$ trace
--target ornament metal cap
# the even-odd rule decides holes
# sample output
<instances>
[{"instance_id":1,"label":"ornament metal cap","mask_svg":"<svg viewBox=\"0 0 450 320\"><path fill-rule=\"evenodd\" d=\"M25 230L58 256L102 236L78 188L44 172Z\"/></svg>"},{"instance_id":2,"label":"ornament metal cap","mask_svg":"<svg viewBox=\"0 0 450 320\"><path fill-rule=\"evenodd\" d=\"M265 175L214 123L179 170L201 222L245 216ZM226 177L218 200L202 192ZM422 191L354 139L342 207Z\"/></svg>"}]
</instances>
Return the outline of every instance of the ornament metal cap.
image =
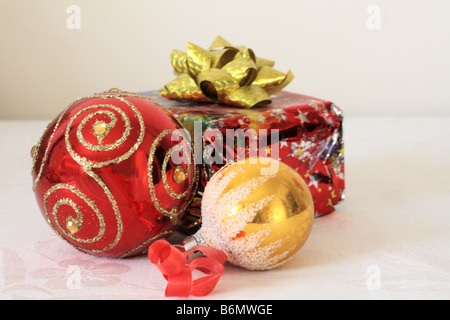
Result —
<instances>
[{"instance_id":1,"label":"ornament metal cap","mask_svg":"<svg viewBox=\"0 0 450 320\"><path fill-rule=\"evenodd\" d=\"M185 249L187 251L200 244L194 236L188 236L183 242L183 246Z\"/></svg>"}]
</instances>

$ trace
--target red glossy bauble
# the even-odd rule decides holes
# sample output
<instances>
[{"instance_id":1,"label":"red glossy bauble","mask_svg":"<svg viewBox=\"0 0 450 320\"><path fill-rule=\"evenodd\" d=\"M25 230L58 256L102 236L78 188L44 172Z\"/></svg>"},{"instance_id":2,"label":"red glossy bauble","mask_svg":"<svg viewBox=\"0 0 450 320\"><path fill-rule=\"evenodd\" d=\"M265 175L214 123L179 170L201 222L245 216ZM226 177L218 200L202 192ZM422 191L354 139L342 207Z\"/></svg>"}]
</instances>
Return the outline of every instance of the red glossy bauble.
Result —
<instances>
[{"instance_id":1,"label":"red glossy bauble","mask_svg":"<svg viewBox=\"0 0 450 320\"><path fill-rule=\"evenodd\" d=\"M185 210L189 204L196 189L197 175L188 134L171 114L150 100L131 93L110 90L77 100L48 125L42 137L32 151L33 163L33 187L40 209L50 225L60 236L81 251L98 256L123 257L134 255L146 250L153 241L169 236L182 222Z\"/></svg>"}]
</instances>

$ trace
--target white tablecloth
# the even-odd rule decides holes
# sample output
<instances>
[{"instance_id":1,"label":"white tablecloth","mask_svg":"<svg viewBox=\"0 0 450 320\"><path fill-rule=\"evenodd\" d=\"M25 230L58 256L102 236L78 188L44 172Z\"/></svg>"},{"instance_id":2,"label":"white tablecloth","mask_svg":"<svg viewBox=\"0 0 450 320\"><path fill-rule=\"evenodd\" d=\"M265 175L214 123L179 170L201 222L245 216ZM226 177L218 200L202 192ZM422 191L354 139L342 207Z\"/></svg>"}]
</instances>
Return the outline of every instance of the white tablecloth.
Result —
<instances>
[{"instance_id":1,"label":"white tablecloth","mask_svg":"<svg viewBox=\"0 0 450 320\"><path fill-rule=\"evenodd\" d=\"M308 242L289 262L275 270L259 272L248 271L226 264L225 272L214 291L206 299L450 299L450 118L378 117L347 117L344 123L346 174L346 199L333 214L317 219ZM30 148L38 141L48 121L0 121L0 299L164 299L165 280L156 268L143 256L119 260L95 257L80 253L65 242L47 225L38 208L32 189Z\"/></svg>"}]
</instances>

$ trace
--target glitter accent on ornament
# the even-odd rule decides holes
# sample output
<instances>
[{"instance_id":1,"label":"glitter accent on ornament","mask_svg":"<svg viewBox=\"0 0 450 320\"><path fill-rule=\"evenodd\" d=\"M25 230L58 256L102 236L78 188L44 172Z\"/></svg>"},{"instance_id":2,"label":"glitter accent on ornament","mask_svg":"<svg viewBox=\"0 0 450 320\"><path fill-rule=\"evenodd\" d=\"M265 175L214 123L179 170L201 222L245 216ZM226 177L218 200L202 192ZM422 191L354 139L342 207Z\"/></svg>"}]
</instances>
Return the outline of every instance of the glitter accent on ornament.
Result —
<instances>
[{"instance_id":1,"label":"glitter accent on ornament","mask_svg":"<svg viewBox=\"0 0 450 320\"><path fill-rule=\"evenodd\" d=\"M105 229L105 224L103 216L95 203L84 194L73 186L66 184L57 184L48 190L44 197L44 205L45 213L50 224L57 232L59 231L70 238L81 243L91 243L99 241L103 237ZM52 209L53 220L55 221L56 225L53 224L49 216L48 207L48 198L58 190L71 191L64 194L74 194L85 203L86 203L91 210L95 213L99 224L99 229L97 235L87 239L83 239L73 235L81 229L83 221L82 212L79 206L72 199L66 198L62 198L55 203ZM67 219L66 222L66 228L63 228L58 219L58 210L61 205L67 205L71 207L77 215L76 219L72 217L68 218L72 223L73 221L77 228L76 232L73 232L75 227L73 225L71 231L67 224ZM65 231L67 227L70 232Z\"/></svg>"},{"instance_id":2,"label":"glitter accent on ornament","mask_svg":"<svg viewBox=\"0 0 450 320\"><path fill-rule=\"evenodd\" d=\"M41 143L42 143L42 140L48 129L50 125L49 123L45 128L36 145L32 147L32 153L31 155L33 160L32 165L31 172L33 172L37 159ZM33 192L34 190L34 184L33 186ZM34 148L34 152L33 154L33 150Z\"/></svg>"},{"instance_id":3,"label":"glitter accent on ornament","mask_svg":"<svg viewBox=\"0 0 450 320\"><path fill-rule=\"evenodd\" d=\"M182 151L187 153L187 155L191 153L187 145L184 144L183 146L177 145L169 149L166 153L163 161L162 168L162 179L165 189L170 196L175 199L179 199L184 198L190 191L189 187L184 192L180 193L174 191L170 186L167 177L167 170L169 161L174 153L174 152L182 150ZM158 144L167 134L177 135L185 140L185 137L182 137L179 132L171 131L166 134L161 134L161 140L155 140L155 142L158 141ZM181 166L177 166L174 171L172 178L173 178L176 172L180 173L180 169L184 174L183 170ZM190 171L191 163L186 159L183 160L187 163L186 173ZM178 185L184 181L179 180Z\"/></svg>"},{"instance_id":4,"label":"glitter accent on ornament","mask_svg":"<svg viewBox=\"0 0 450 320\"><path fill-rule=\"evenodd\" d=\"M66 223L66 227L69 231L70 233L74 234L78 232L79 231L79 227L78 223L76 219L72 217L68 217Z\"/></svg>"},{"instance_id":5,"label":"glitter accent on ornament","mask_svg":"<svg viewBox=\"0 0 450 320\"><path fill-rule=\"evenodd\" d=\"M80 155L78 152L73 149L70 139L70 136L72 125L76 118L80 116L88 110L102 108L111 108L120 114L125 123L125 129L123 134L120 139L111 144L105 146L101 145L97 146L90 145L83 137L82 130L87 121L96 116L103 114L107 114L111 115L112 113L105 110L99 110L92 113L88 113L86 117L82 119L77 129L76 135L79 142L84 146L91 150L107 152L118 148L125 142L131 131L131 127L129 119L121 109L112 105L95 105L84 108L76 113L70 120L66 128L65 137L66 146L69 153L74 159L85 167L94 168L100 168L115 163L119 163L129 158L138 148L144 139L145 131L145 126L142 116L133 104L121 97L117 96L112 97L124 103L131 108L139 123L139 135L137 140L130 149L126 150L120 155L112 159L111 160L108 156L106 161L96 162Z\"/></svg>"},{"instance_id":6,"label":"glitter accent on ornament","mask_svg":"<svg viewBox=\"0 0 450 320\"><path fill-rule=\"evenodd\" d=\"M33 184L32 190L35 191L38 183L42 174L43 169L46 162L51 144L54 136L64 115L67 110L81 99L79 99L74 102L62 112L57 121L53 129L53 131L48 141L39 169ZM47 131L48 128L50 124L49 124L45 130L38 143L39 147L40 145L43 137ZM35 162L37 161L33 161L32 171L33 169L34 171Z\"/></svg>"},{"instance_id":7,"label":"glitter accent on ornament","mask_svg":"<svg viewBox=\"0 0 450 320\"><path fill-rule=\"evenodd\" d=\"M121 259L125 258L128 256L133 255L133 253L140 250L156 240L161 239L166 239L171 236L174 232L175 231L169 230L167 231L161 232L149 239L148 239L134 248L128 251L122 255L117 258Z\"/></svg>"},{"instance_id":8,"label":"glitter accent on ornament","mask_svg":"<svg viewBox=\"0 0 450 320\"><path fill-rule=\"evenodd\" d=\"M32 159L35 159L37 154L37 146L35 146L37 145L33 146L30 152L30 157L31 155Z\"/></svg>"},{"instance_id":9,"label":"glitter accent on ornament","mask_svg":"<svg viewBox=\"0 0 450 320\"><path fill-rule=\"evenodd\" d=\"M173 176L173 180L177 183L179 184L184 182L185 181L187 177L185 173L181 167L179 165L175 170Z\"/></svg>"},{"instance_id":10,"label":"glitter accent on ornament","mask_svg":"<svg viewBox=\"0 0 450 320\"><path fill-rule=\"evenodd\" d=\"M174 225L181 225L182 221L179 216L186 210L190 203L188 200L182 207L178 209L175 207L167 209L162 206L155 192L153 172L154 164L154 159L157 148L162 141L166 136L175 134L181 137L179 131L165 130L159 134L159 135L154 141L149 151L148 168L147 172L150 194L153 202L158 211L164 215L170 218ZM191 182L184 191L185 192L178 193L171 189L167 180L167 167L173 152L188 147L177 145L168 150L165 155L161 170L161 177L165 189L170 196L175 199L181 199L189 195L191 191L197 189L198 179L198 171L195 165L193 166L194 176ZM191 168L191 164L188 160L186 172L190 172ZM192 150L183 150L188 154L192 154Z\"/></svg>"},{"instance_id":11,"label":"glitter accent on ornament","mask_svg":"<svg viewBox=\"0 0 450 320\"><path fill-rule=\"evenodd\" d=\"M215 174L206 186L202 202L202 226L195 236L198 241L225 252L232 264L251 270L265 270L274 268L284 263L304 245L310 233L314 217L314 210L313 201L307 185L299 175L290 167L274 159L270 159L270 166L277 164L279 170L266 170L267 174L262 174L262 170L268 161L255 163L251 158L226 165Z\"/></svg>"},{"instance_id":12,"label":"glitter accent on ornament","mask_svg":"<svg viewBox=\"0 0 450 320\"><path fill-rule=\"evenodd\" d=\"M93 126L93 134L98 137L101 137L105 135L107 131L107 125L106 123L102 121L97 121Z\"/></svg>"},{"instance_id":13,"label":"glitter accent on ornament","mask_svg":"<svg viewBox=\"0 0 450 320\"><path fill-rule=\"evenodd\" d=\"M110 108L114 110L119 113L125 124L125 129L123 134L120 139L109 145L102 145L102 141L108 134L111 128L112 128L116 125L117 119L114 113L108 110L99 110L95 112L91 113L83 119L77 129L77 138L87 149L95 151L107 151L112 150L120 146L126 139L129 135L131 130L130 120L122 110L112 105L94 105L80 111L79 113L95 108L95 109L102 108ZM94 145L86 141L83 135L83 130L86 123L90 120L99 115L105 115L109 117L111 121L110 123L106 123L103 121L96 121L93 126L92 131L93 135L98 139L98 145ZM77 117L78 113L77 115L73 118Z\"/></svg>"}]
</instances>

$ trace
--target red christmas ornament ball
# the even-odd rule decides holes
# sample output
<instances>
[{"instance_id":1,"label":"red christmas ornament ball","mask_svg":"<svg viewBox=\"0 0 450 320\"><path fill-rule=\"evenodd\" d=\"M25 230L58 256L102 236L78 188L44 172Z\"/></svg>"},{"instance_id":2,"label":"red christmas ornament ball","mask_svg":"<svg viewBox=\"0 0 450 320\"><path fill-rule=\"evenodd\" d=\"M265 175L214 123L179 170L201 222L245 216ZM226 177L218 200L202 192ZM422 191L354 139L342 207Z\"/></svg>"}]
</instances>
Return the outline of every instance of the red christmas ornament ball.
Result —
<instances>
[{"instance_id":1,"label":"red christmas ornament ball","mask_svg":"<svg viewBox=\"0 0 450 320\"><path fill-rule=\"evenodd\" d=\"M155 240L168 237L182 222L185 211L197 187L197 173L193 160L189 135L169 112L145 97L112 89L112 90L76 100L48 125L36 146L32 148L33 166L33 186L39 207L51 227L64 239L77 249L89 254L110 257L126 257L141 253Z\"/></svg>"}]
</instances>

